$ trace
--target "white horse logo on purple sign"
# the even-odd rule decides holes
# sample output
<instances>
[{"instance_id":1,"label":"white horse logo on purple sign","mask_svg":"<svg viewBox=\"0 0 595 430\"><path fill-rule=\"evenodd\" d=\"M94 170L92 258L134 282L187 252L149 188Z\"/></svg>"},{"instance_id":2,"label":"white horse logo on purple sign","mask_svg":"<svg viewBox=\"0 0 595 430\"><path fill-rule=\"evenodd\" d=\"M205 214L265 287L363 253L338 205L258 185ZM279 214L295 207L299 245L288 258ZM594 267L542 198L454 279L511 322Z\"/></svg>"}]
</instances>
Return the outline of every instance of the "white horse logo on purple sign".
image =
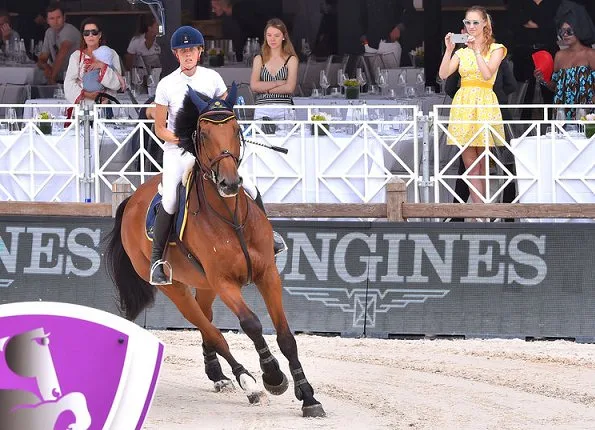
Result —
<instances>
[{"instance_id":1,"label":"white horse logo on purple sign","mask_svg":"<svg viewBox=\"0 0 595 430\"><path fill-rule=\"evenodd\" d=\"M163 356L163 345L151 334L134 324L114 315L81 306L56 303L17 303L0 306L0 429L19 429L38 430L52 428L75 430L114 428L141 428L152 400Z\"/></svg>"}]
</instances>

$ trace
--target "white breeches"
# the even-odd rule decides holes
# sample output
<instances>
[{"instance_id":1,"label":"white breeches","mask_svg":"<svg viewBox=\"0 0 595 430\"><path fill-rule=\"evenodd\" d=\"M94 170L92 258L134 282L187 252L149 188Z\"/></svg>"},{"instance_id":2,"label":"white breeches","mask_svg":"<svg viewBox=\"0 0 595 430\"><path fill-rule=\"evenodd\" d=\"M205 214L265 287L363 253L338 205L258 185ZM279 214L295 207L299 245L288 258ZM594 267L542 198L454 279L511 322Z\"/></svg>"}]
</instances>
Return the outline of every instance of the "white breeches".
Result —
<instances>
[{"instance_id":1,"label":"white breeches","mask_svg":"<svg viewBox=\"0 0 595 430\"><path fill-rule=\"evenodd\" d=\"M185 171L191 169L195 161L194 156L188 152L183 153L183 149L175 145L165 143L163 158L162 187L162 205L165 211L171 215L176 212L178 203L177 198L177 190L178 184L182 181L183 175ZM258 191L255 185L245 176L243 179L243 187L254 200L256 198Z\"/></svg>"}]
</instances>

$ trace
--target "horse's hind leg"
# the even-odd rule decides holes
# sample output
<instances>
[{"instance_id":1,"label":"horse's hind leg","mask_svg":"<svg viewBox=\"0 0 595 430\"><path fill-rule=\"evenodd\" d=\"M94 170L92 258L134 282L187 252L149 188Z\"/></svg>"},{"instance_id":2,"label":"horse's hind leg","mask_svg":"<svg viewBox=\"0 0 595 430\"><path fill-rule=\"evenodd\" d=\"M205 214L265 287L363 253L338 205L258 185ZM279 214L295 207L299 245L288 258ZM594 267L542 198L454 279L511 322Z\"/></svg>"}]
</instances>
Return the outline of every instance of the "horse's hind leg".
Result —
<instances>
[{"instance_id":1,"label":"horse's hind leg","mask_svg":"<svg viewBox=\"0 0 595 430\"><path fill-rule=\"evenodd\" d=\"M281 281L277 269L271 268L264 274L262 279L256 284L264 300L277 333L277 341L281 351L288 360L291 372L294 382L294 387L296 398L302 401L302 409L304 417L324 417L326 414L321 404L315 399L313 388L307 380L298 357L297 345L295 339L290 329L283 309Z\"/></svg>"},{"instance_id":2,"label":"horse's hind leg","mask_svg":"<svg viewBox=\"0 0 595 430\"><path fill-rule=\"evenodd\" d=\"M236 286L231 286L221 289L220 296L223 301L238 318L242 329L253 342L259 355L261 369L263 373L262 377L265 388L273 395L279 395L284 393L287 389L289 384L287 378L280 368L278 362L271 353L265 340L262 334L262 326L258 318L249 308L245 302L241 294L240 288Z\"/></svg>"},{"instance_id":3,"label":"horse's hind leg","mask_svg":"<svg viewBox=\"0 0 595 430\"><path fill-rule=\"evenodd\" d=\"M215 349L203 340L202 346L204 363L205 365L205 372L210 380L214 383L214 387L217 392L227 388L234 388L233 383L222 371ZM195 298L203 313L211 323L213 318L212 305L216 297L216 293L212 290L205 290L196 290Z\"/></svg>"},{"instance_id":4,"label":"horse's hind leg","mask_svg":"<svg viewBox=\"0 0 595 430\"><path fill-rule=\"evenodd\" d=\"M204 343L227 361L241 388L247 392L248 399L252 403L257 403L260 398L261 392L257 389L254 377L232 356L227 343L220 331L210 322L201 309L191 292L189 287L175 280L171 285L159 286L161 290L176 306L185 318L199 329L202 335Z\"/></svg>"}]
</instances>

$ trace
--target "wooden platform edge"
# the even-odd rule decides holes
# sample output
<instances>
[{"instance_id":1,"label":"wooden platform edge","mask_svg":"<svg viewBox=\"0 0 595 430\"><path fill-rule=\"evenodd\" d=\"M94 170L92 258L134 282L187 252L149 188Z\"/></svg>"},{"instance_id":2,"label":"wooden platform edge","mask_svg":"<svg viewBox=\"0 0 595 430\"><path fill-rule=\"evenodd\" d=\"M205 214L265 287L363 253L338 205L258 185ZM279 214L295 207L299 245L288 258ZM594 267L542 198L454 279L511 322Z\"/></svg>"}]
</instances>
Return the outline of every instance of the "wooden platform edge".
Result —
<instances>
[{"instance_id":1,"label":"wooden platform edge","mask_svg":"<svg viewBox=\"0 0 595 430\"><path fill-rule=\"evenodd\" d=\"M11 216L21 216L25 215L38 216L77 216L100 217L112 217L112 205L105 203L79 203L33 202L27 202L7 201L5 202L0 202L0 215Z\"/></svg>"}]
</instances>

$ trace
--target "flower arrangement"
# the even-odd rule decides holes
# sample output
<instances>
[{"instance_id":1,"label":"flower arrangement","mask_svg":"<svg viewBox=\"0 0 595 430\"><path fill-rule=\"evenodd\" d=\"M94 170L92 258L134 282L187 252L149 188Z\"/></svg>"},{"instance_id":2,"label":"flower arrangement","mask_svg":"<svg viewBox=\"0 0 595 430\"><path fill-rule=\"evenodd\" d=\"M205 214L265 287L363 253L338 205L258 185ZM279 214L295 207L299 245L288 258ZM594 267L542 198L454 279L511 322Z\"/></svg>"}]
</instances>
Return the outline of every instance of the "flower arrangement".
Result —
<instances>
[{"instance_id":1,"label":"flower arrangement","mask_svg":"<svg viewBox=\"0 0 595 430\"><path fill-rule=\"evenodd\" d=\"M359 99L360 89L360 84L358 80L356 79L347 79L343 82L345 89L345 98L348 99Z\"/></svg>"},{"instance_id":2,"label":"flower arrangement","mask_svg":"<svg viewBox=\"0 0 595 430\"><path fill-rule=\"evenodd\" d=\"M208 51L209 61L209 65L212 67L220 67L224 65L224 52L220 49L216 48L212 48Z\"/></svg>"},{"instance_id":3,"label":"flower arrangement","mask_svg":"<svg viewBox=\"0 0 595 430\"><path fill-rule=\"evenodd\" d=\"M328 115L327 113L322 112L311 115L311 120L314 121L328 121L331 119Z\"/></svg>"},{"instance_id":4,"label":"flower arrangement","mask_svg":"<svg viewBox=\"0 0 595 430\"><path fill-rule=\"evenodd\" d=\"M345 79L343 83L345 87L358 87L358 89L360 85L358 80L356 79Z\"/></svg>"},{"instance_id":5,"label":"flower arrangement","mask_svg":"<svg viewBox=\"0 0 595 430\"><path fill-rule=\"evenodd\" d=\"M38 122L38 127L43 134L50 135L52 134L52 123L48 122L40 122L39 124ZM47 112L40 112L37 117L37 119L44 120L48 120L52 119L52 116Z\"/></svg>"},{"instance_id":6,"label":"flower arrangement","mask_svg":"<svg viewBox=\"0 0 595 430\"><path fill-rule=\"evenodd\" d=\"M581 120L586 122L585 127L585 136L590 139L594 134L595 136L595 114L588 114L580 118Z\"/></svg>"},{"instance_id":7,"label":"flower arrangement","mask_svg":"<svg viewBox=\"0 0 595 430\"><path fill-rule=\"evenodd\" d=\"M412 64L415 67L420 67L424 66L424 63L425 49L423 45L419 46L409 52Z\"/></svg>"},{"instance_id":8,"label":"flower arrangement","mask_svg":"<svg viewBox=\"0 0 595 430\"><path fill-rule=\"evenodd\" d=\"M311 126L311 134L314 135L316 134L316 129L318 129L318 134L324 137L325 129L328 130L330 126L326 123L323 123L319 125L313 124ZM324 112L320 112L312 115L310 119L313 121L331 121L331 116Z\"/></svg>"}]
</instances>

